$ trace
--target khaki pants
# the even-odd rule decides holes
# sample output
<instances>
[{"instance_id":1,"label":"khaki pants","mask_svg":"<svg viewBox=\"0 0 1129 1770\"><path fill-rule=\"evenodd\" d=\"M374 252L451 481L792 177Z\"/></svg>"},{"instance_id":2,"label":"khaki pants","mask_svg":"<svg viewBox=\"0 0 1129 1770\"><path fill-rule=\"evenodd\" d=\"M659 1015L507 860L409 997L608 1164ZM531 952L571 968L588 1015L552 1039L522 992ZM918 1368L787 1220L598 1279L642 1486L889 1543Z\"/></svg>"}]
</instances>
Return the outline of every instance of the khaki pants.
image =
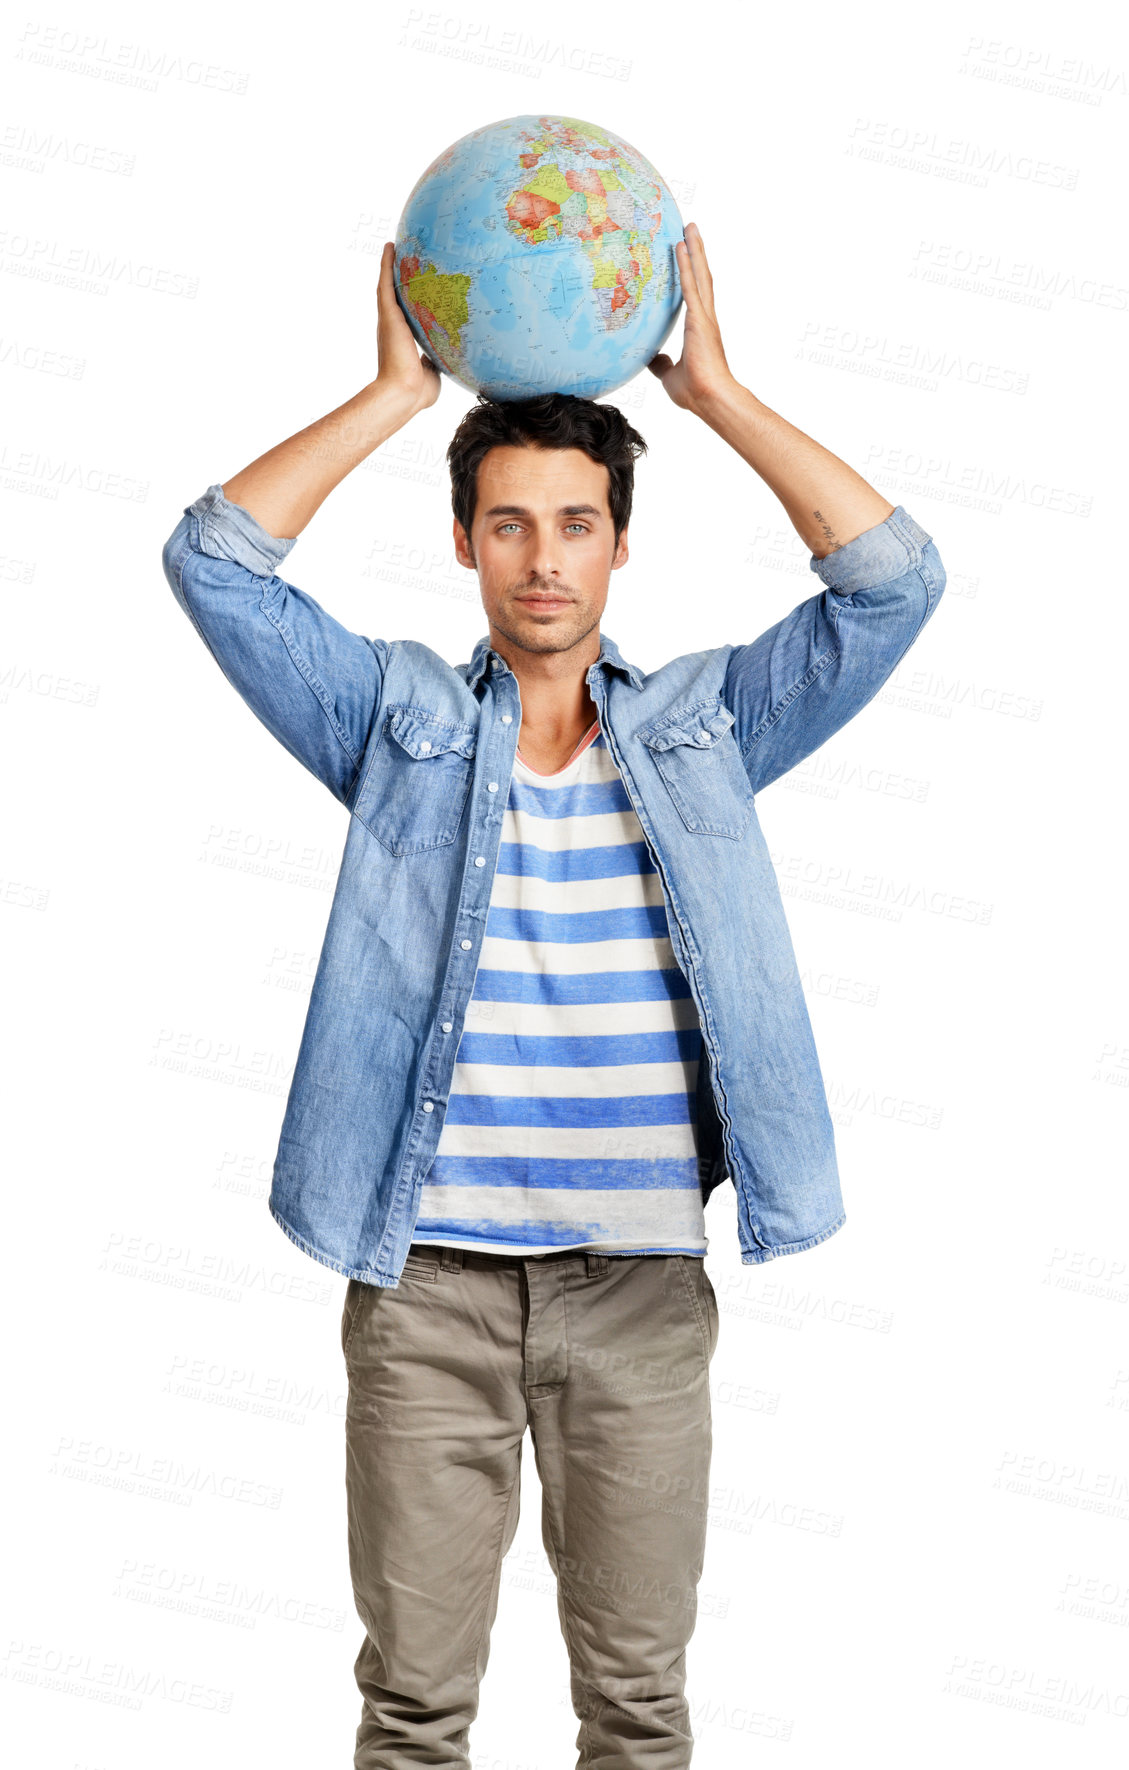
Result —
<instances>
[{"instance_id":1,"label":"khaki pants","mask_svg":"<svg viewBox=\"0 0 1129 1770\"><path fill-rule=\"evenodd\" d=\"M354 1770L470 1765L468 1744L499 1597L502 1560L517 1530L523 1436L529 1427L542 1491L542 1539L555 1577L583 1770L685 1770L694 1748L683 1686L705 1544L712 1434L708 1367L719 1335L716 1299L701 1258L673 1255L618 1257L579 1252L536 1257L504 1256L416 1243L396 1288L348 1282L341 1331L347 1375L346 1476L350 1564L356 1607L367 1632L353 1668L363 1699Z\"/></svg>"}]
</instances>

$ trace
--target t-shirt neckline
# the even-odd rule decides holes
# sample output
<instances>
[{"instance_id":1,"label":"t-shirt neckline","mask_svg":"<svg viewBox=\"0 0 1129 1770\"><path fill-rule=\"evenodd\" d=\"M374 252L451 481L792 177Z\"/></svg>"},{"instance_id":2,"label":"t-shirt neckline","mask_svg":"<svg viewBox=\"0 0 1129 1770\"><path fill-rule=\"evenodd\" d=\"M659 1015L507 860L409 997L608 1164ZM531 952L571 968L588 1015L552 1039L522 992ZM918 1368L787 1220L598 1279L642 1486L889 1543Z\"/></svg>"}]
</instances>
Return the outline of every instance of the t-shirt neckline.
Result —
<instances>
[{"instance_id":1,"label":"t-shirt neckline","mask_svg":"<svg viewBox=\"0 0 1129 1770\"><path fill-rule=\"evenodd\" d=\"M516 758L527 771L541 779L553 779L569 770L599 734L600 727L598 717L581 739L572 753L560 769L549 772L538 770L521 755L519 748L516 752Z\"/></svg>"}]
</instances>

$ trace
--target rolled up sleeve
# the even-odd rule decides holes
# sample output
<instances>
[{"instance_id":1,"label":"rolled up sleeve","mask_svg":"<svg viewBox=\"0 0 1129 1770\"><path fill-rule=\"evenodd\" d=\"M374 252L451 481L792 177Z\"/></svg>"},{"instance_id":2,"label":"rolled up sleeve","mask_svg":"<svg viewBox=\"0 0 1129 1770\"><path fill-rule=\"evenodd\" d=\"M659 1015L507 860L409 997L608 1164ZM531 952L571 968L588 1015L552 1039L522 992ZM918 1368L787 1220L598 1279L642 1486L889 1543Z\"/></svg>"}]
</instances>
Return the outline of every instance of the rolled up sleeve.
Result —
<instances>
[{"instance_id":1,"label":"rolled up sleeve","mask_svg":"<svg viewBox=\"0 0 1129 1770\"><path fill-rule=\"evenodd\" d=\"M219 483L209 487L205 493L186 509L185 514L197 518L196 544L201 552L242 565L255 574L273 576L276 568L296 544L296 538L282 539L270 535L246 508L227 500Z\"/></svg>"},{"instance_id":2,"label":"rolled up sleeve","mask_svg":"<svg viewBox=\"0 0 1129 1770\"><path fill-rule=\"evenodd\" d=\"M752 642L732 647L725 680L725 701L734 714L734 733L754 792L770 784L827 741L878 693L934 612L947 578L933 537L899 504L889 517L824 558L811 557L809 565L825 587Z\"/></svg>"},{"instance_id":3,"label":"rolled up sleeve","mask_svg":"<svg viewBox=\"0 0 1129 1770\"><path fill-rule=\"evenodd\" d=\"M225 499L220 484L214 484L185 511L163 548L162 567L175 597L220 668L258 718L287 749L344 803L355 783L371 726L379 707L388 651L387 642L358 635L333 618L314 598L277 574L277 568L295 545L295 538L272 537L246 509Z\"/></svg>"}]
</instances>

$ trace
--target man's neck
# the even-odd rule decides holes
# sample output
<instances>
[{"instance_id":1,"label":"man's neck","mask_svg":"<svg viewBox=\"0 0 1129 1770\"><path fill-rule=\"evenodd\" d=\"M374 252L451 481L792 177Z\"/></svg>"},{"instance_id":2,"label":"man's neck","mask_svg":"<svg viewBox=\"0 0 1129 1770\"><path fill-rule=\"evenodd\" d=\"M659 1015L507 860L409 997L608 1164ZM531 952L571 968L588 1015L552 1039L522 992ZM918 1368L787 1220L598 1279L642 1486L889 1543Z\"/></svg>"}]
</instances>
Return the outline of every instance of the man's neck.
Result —
<instances>
[{"instance_id":1,"label":"man's neck","mask_svg":"<svg viewBox=\"0 0 1129 1770\"><path fill-rule=\"evenodd\" d=\"M554 773L564 766L590 730L598 715L586 678L588 670L599 656L601 643L598 627L576 646L563 653L529 653L518 648L501 636L490 641L517 676L522 710L518 741L521 757L539 773Z\"/></svg>"}]
</instances>

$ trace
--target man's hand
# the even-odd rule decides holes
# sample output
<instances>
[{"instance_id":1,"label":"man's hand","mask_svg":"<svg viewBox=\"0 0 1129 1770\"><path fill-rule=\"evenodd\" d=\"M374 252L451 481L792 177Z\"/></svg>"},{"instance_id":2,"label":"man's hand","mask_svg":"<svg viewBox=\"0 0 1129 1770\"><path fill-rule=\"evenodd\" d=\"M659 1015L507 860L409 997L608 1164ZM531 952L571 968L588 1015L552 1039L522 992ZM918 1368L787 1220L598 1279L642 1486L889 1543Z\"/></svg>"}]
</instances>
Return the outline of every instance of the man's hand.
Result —
<instances>
[{"instance_id":1,"label":"man's hand","mask_svg":"<svg viewBox=\"0 0 1129 1770\"><path fill-rule=\"evenodd\" d=\"M685 309L682 356L676 365L667 354L656 355L646 366L658 377L676 406L698 413L706 402L720 393L734 380L726 359L714 308L712 279L697 224L690 221L685 228L685 238L675 245Z\"/></svg>"},{"instance_id":2,"label":"man's hand","mask_svg":"<svg viewBox=\"0 0 1129 1770\"><path fill-rule=\"evenodd\" d=\"M441 386L440 372L430 358L419 354L414 335L396 297L393 275L395 248L390 240L383 245L378 288L378 326L377 333L378 363L377 386L395 391L396 397L405 402L407 418L432 405L438 398Z\"/></svg>"}]
</instances>

